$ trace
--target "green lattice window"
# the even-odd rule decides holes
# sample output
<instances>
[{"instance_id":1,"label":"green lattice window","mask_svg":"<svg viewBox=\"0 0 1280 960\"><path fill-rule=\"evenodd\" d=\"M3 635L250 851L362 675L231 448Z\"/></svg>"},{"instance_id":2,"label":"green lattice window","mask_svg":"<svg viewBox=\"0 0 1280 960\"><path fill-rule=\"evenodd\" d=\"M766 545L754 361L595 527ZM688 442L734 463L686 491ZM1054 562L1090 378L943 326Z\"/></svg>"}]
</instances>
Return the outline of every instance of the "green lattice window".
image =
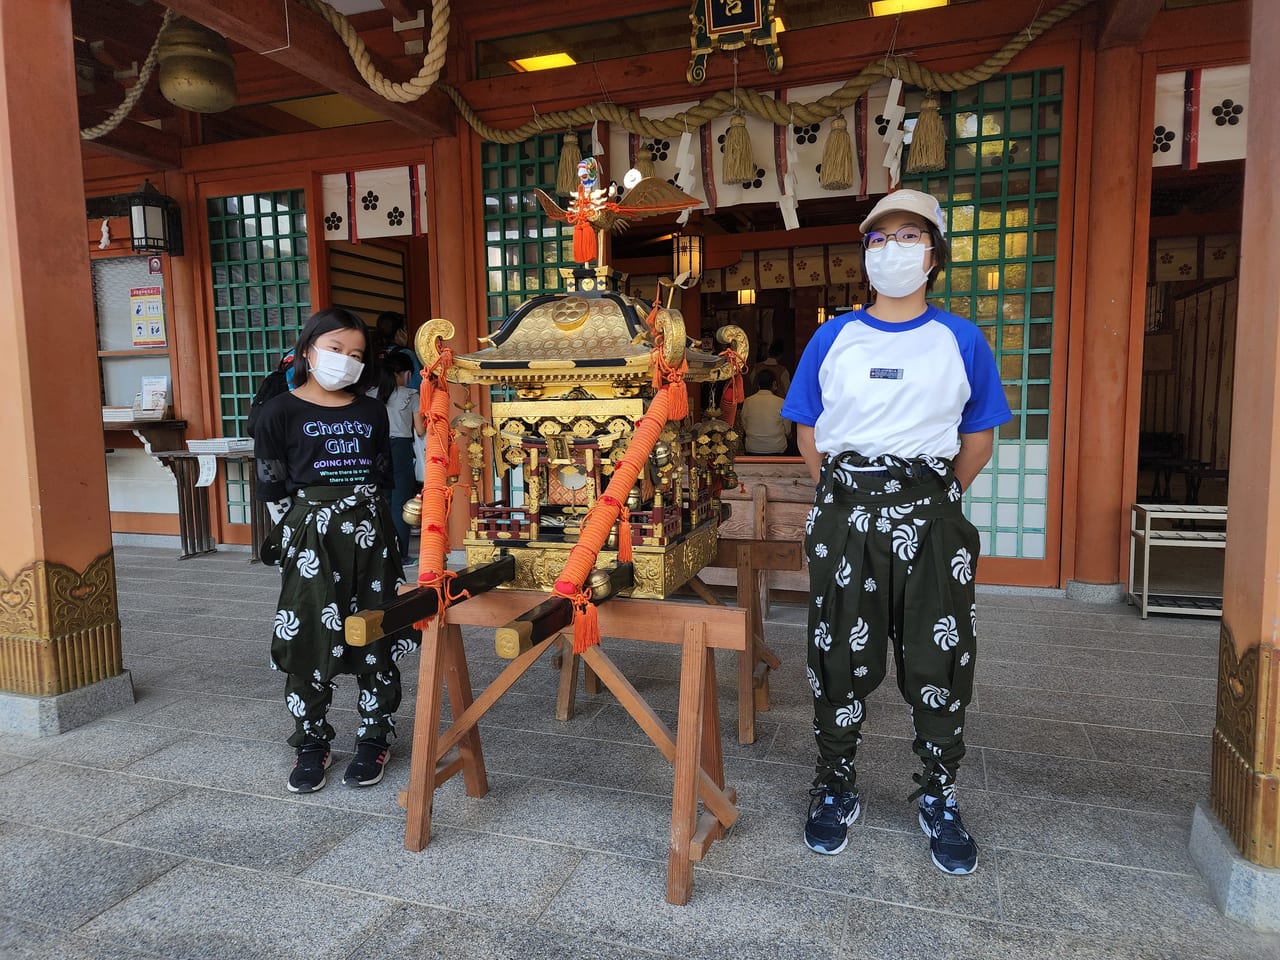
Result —
<instances>
[{"instance_id":1,"label":"green lattice window","mask_svg":"<svg viewBox=\"0 0 1280 960\"><path fill-rule=\"evenodd\" d=\"M545 215L533 191L537 187L555 195L561 136L541 135L518 144L483 143L481 159L486 247L486 295L488 328L492 333L522 302L539 295L559 292L565 289L559 268L575 266L572 250L572 228ZM585 145L584 155L590 155L590 131L579 131L579 143ZM495 400L508 399L509 391L496 387L490 392ZM511 480L518 495L524 484L518 469ZM563 204L568 200L562 196L556 199Z\"/></svg>"},{"instance_id":2,"label":"green lattice window","mask_svg":"<svg viewBox=\"0 0 1280 960\"><path fill-rule=\"evenodd\" d=\"M933 291L946 309L970 319L983 329L996 357L1014 419L999 430L993 459L966 494L967 513L981 533L984 555L1042 560L1046 554L1051 366L1058 221L1063 71L1055 69L1005 75L952 95L941 109L948 136L948 170L905 179L906 183L937 195L947 211L952 263Z\"/></svg>"},{"instance_id":3,"label":"green lattice window","mask_svg":"<svg viewBox=\"0 0 1280 960\"><path fill-rule=\"evenodd\" d=\"M221 424L223 436L243 436L250 403L260 383L296 341L299 330L310 312L310 288L304 190L298 189L208 199L207 206ZM226 463L228 521L248 524L248 484L251 478L238 464Z\"/></svg>"},{"instance_id":4,"label":"green lattice window","mask_svg":"<svg viewBox=\"0 0 1280 960\"><path fill-rule=\"evenodd\" d=\"M560 135L543 135L512 145L487 142L482 146L481 163L486 244L486 281L488 322L490 331L497 329L509 313L530 297L564 290L559 268L572 266L572 228L545 216L532 190L539 187L554 195L560 149ZM581 132L578 141L590 148L590 132Z\"/></svg>"}]
</instances>

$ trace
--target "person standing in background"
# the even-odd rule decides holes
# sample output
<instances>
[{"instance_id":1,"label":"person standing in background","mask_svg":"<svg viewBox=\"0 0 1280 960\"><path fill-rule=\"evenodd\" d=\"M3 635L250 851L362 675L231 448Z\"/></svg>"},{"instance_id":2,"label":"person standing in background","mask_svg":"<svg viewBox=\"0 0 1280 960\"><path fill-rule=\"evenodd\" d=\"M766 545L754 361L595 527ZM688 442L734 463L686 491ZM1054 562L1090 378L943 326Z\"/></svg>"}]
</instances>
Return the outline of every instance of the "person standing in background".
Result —
<instances>
[{"instance_id":1,"label":"person standing in background","mask_svg":"<svg viewBox=\"0 0 1280 960\"><path fill-rule=\"evenodd\" d=\"M376 318L373 342L374 356L381 360L398 353L404 355L410 364L410 376L407 386L416 391L421 387L421 364L415 352L408 344L407 319L404 314L394 311L384 311Z\"/></svg>"},{"instance_id":2,"label":"person standing in background","mask_svg":"<svg viewBox=\"0 0 1280 960\"><path fill-rule=\"evenodd\" d=\"M425 433L425 418L419 408L419 393L408 386L411 372L410 361L403 351L392 351L382 360L378 388L369 392L386 406L389 424L393 471L393 483L390 493L390 509L397 536L400 557L406 566L417 564L417 557L410 554L410 529L403 516L404 504L415 495L418 486L414 470L415 441Z\"/></svg>"}]
</instances>

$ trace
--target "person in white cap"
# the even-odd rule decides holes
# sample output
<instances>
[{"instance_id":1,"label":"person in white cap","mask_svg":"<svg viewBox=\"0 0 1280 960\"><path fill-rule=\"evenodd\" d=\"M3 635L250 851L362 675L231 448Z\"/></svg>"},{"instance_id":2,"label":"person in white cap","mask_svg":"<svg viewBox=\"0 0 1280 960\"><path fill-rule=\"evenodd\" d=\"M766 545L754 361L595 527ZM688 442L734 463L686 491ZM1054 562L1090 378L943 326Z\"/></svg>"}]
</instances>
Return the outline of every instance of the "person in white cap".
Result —
<instances>
[{"instance_id":1,"label":"person in white cap","mask_svg":"<svg viewBox=\"0 0 1280 960\"><path fill-rule=\"evenodd\" d=\"M922 771L916 775L919 824L929 839L933 864L949 874L969 874L977 864L977 844L963 826L956 802L956 775L964 751L965 708L971 699L976 651L975 571L979 550L979 533L962 513L960 496L991 457L995 428L1012 419L994 359L983 333L972 323L929 304L926 296L948 259L944 214L936 198L907 188L884 196L861 223L866 275L876 294L872 306L836 317L820 327L800 359L781 414L796 423L798 447L818 488L806 525L806 547L811 579L807 676L813 692L818 760L804 836L807 846L821 854L839 853L860 810L854 761L868 697L885 677L888 645L892 643L898 687L911 708Z\"/></svg>"}]
</instances>

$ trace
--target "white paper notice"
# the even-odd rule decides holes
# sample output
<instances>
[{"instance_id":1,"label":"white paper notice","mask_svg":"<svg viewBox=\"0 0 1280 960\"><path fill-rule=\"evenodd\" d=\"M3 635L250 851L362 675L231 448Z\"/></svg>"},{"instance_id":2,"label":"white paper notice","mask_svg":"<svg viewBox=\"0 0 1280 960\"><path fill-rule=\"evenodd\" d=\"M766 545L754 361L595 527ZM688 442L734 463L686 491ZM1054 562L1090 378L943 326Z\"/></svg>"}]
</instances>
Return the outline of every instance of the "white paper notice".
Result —
<instances>
[{"instance_id":1,"label":"white paper notice","mask_svg":"<svg viewBox=\"0 0 1280 960\"><path fill-rule=\"evenodd\" d=\"M198 457L199 472L195 487L207 487L211 485L215 479L217 468L217 458L213 455L203 454Z\"/></svg>"}]
</instances>

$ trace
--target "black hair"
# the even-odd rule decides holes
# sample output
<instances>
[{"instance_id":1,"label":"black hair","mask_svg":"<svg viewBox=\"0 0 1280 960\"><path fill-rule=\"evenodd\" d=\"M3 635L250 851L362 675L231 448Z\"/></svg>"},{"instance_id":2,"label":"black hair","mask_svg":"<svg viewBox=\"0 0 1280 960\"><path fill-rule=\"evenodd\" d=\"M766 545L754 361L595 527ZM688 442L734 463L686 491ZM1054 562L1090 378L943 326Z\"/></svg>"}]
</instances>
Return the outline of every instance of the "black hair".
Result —
<instances>
[{"instance_id":1,"label":"black hair","mask_svg":"<svg viewBox=\"0 0 1280 960\"><path fill-rule=\"evenodd\" d=\"M949 243L935 224L929 221L926 225L932 247L934 258L934 266L930 271L928 280L926 284L926 292L932 291L937 278L947 267L950 257Z\"/></svg>"},{"instance_id":2,"label":"black hair","mask_svg":"<svg viewBox=\"0 0 1280 960\"><path fill-rule=\"evenodd\" d=\"M398 385L397 376L401 373L411 372L414 366L407 353L401 349L395 349L390 352L376 357L374 361L377 367L377 386L376 397L382 404L387 402Z\"/></svg>"},{"instance_id":3,"label":"black hair","mask_svg":"<svg viewBox=\"0 0 1280 960\"><path fill-rule=\"evenodd\" d=\"M364 334L365 344L363 355L364 368L356 383L345 389L354 394L363 394L376 380L376 365L371 354L369 332L363 320L350 311L340 307L328 307L313 314L303 326L294 350L293 370L293 387L298 387L307 382L309 371L308 353L320 336L339 330L357 330Z\"/></svg>"},{"instance_id":4,"label":"black hair","mask_svg":"<svg viewBox=\"0 0 1280 960\"><path fill-rule=\"evenodd\" d=\"M408 354L403 348L392 352L382 359L385 366L394 374L398 374L404 372L412 372L414 365Z\"/></svg>"},{"instance_id":5,"label":"black hair","mask_svg":"<svg viewBox=\"0 0 1280 960\"><path fill-rule=\"evenodd\" d=\"M756 383L757 391L771 391L777 381L777 378L774 373L767 369L761 369L756 376Z\"/></svg>"},{"instance_id":6,"label":"black hair","mask_svg":"<svg viewBox=\"0 0 1280 960\"><path fill-rule=\"evenodd\" d=\"M387 350L394 342L395 335L400 331L406 328L406 319L405 315L396 311L384 311L377 316L375 323L376 348L380 351Z\"/></svg>"},{"instance_id":7,"label":"black hair","mask_svg":"<svg viewBox=\"0 0 1280 960\"><path fill-rule=\"evenodd\" d=\"M785 349L784 341L780 338L775 338L768 347L768 356L779 359L783 356Z\"/></svg>"}]
</instances>

